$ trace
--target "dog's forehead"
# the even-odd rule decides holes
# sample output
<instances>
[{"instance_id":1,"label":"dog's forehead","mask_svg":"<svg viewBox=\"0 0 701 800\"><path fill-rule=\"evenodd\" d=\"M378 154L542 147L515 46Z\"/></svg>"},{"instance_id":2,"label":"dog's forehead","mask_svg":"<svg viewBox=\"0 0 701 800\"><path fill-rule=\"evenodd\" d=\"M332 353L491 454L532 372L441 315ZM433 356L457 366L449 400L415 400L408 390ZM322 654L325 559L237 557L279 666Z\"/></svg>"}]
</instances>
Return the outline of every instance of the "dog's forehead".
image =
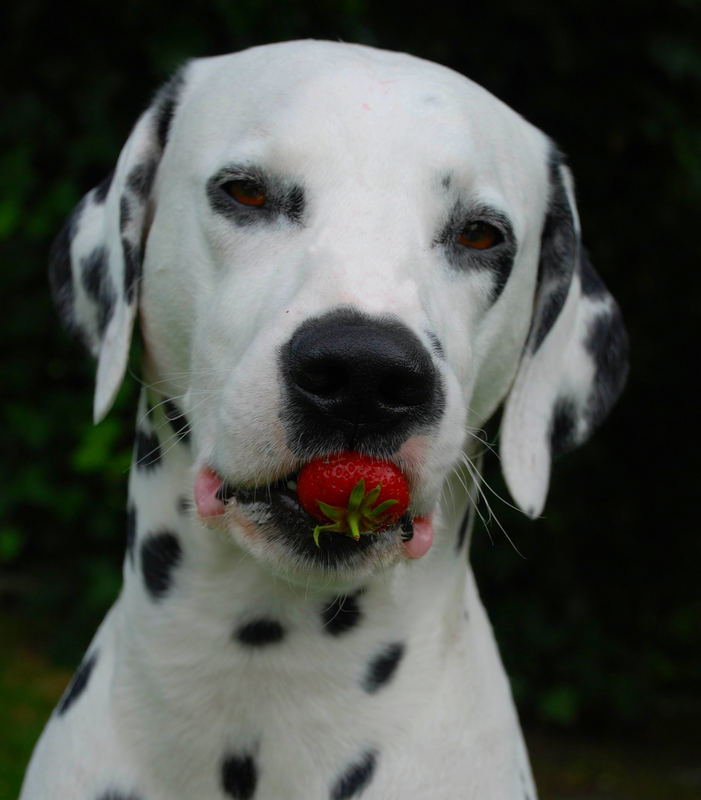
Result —
<instances>
[{"instance_id":1,"label":"dog's forehead","mask_svg":"<svg viewBox=\"0 0 701 800\"><path fill-rule=\"evenodd\" d=\"M178 121L179 137L191 154L193 140L208 143L198 150L200 167L205 171L214 169L248 148L249 160L264 159L271 151L284 154L284 162L301 172L306 168L311 153L319 164L327 152L337 160L340 153L362 153L363 165L376 170L377 165L411 160L422 165L425 172L461 167L518 182L518 175L532 181L532 171L542 172L547 143L541 132L480 86L452 70L412 56L365 47L326 42L291 42L193 62Z\"/></svg>"}]
</instances>

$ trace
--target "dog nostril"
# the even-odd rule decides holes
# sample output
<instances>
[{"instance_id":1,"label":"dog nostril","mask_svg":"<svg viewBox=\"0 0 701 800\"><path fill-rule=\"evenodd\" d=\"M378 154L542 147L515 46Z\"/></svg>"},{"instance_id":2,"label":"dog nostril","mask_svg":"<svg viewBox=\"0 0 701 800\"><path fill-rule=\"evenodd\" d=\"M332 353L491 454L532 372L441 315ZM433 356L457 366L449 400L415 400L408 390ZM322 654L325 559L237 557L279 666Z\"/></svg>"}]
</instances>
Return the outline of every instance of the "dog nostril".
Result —
<instances>
[{"instance_id":1,"label":"dog nostril","mask_svg":"<svg viewBox=\"0 0 701 800\"><path fill-rule=\"evenodd\" d=\"M305 391L319 397L332 397L341 392L348 380L347 371L343 364L334 359L311 359L305 363L299 365L295 375L295 380L298 386Z\"/></svg>"}]
</instances>

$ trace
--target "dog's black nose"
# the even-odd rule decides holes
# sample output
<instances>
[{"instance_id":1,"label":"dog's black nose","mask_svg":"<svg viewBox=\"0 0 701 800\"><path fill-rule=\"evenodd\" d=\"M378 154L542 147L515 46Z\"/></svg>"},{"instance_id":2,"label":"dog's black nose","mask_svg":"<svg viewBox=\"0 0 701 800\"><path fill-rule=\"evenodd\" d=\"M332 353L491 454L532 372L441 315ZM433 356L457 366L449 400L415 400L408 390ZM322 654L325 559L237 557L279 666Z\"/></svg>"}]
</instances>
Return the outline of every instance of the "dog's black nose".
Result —
<instances>
[{"instance_id":1,"label":"dog's black nose","mask_svg":"<svg viewBox=\"0 0 701 800\"><path fill-rule=\"evenodd\" d=\"M431 357L418 338L402 323L389 319L374 319L355 312L342 310L308 321L299 327L282 351L282 368L287 390L286 413L293 429L325 447L356 447L363 443L370 446L388 447L390 439L399 441L414 429L435 420L442 397Z\"/></svg>"}]
</instances>

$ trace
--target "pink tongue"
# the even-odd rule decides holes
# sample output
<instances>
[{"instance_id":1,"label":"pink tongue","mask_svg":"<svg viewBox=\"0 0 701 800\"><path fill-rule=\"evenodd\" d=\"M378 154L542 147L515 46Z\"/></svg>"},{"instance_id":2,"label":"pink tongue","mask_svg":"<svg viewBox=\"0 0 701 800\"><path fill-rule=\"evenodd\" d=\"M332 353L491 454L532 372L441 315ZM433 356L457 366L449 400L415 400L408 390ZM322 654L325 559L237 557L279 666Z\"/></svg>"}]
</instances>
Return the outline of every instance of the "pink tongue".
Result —
<instances>
[{"instance_id":1,"label":"pink tongue","mask_svg":"<svg viewBox=\"0 0 701 800\"><path fill-rule=\"evenodd\" d=\"M430 517L416 517L414 520L414 534L411 540L402 544L404 553L408 558L417 559L425 555L431 547L434 537L434 529L432 521Z\"/></svg>"},{"instance_id":2,"label":"pink tongue","mask_svg":"<svg viewBox=\"0 0 701 800\"><path fill-rule=\"evenodd\" d=\"M217 492L223 483L223 479L219 476L207 466L203 466L199 471L195 479L194 492L194 497L197 509L199 514L204 517L211 517L223 514L225 509L224 503L215 496Z\"/></svg>"}]
</instances>

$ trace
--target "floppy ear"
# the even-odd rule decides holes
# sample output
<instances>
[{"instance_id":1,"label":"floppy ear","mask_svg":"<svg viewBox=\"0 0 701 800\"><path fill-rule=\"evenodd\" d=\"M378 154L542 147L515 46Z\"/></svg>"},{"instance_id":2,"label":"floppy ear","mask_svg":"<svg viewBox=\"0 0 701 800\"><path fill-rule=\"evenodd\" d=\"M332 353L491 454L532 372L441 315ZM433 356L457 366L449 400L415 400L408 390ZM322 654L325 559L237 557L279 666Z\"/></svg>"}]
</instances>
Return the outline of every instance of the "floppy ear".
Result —
<instances>
[{"instance_id":1,"label":"floppy ear","mask_svg":"<svg viewBox=\"0 0 701 800\"><path fill-rule=\"evenodd\" d=\"M505 403L500 446L503 473L511 494L523 511L533 518L542 512L548 487L552 457L575 447L585 441L606 415L622 390L626 378L628 342L618 306L594 270L581 246L571 174L558 157L551 161L549 206L542 233L537 289L531 328L514 383Z\"/></svg>"},{"instance_id":2,"label":"floppy ear","mask_svg":"<svg viewBox=\"0 0 701 800\"><path fill-rule=\"evenodd\" d=\"M170 126L183 80L182 70L158 93L150 107L142 114L124 146L114 172L81 200L52 245L50 256L49 277L53 297L64 325L98 361L93 411L94 422L99 422L111 408L125 372L136 308L143 247L152 215L152 188L159 163L167 142Z\"/></svg>"}]
</instances>

